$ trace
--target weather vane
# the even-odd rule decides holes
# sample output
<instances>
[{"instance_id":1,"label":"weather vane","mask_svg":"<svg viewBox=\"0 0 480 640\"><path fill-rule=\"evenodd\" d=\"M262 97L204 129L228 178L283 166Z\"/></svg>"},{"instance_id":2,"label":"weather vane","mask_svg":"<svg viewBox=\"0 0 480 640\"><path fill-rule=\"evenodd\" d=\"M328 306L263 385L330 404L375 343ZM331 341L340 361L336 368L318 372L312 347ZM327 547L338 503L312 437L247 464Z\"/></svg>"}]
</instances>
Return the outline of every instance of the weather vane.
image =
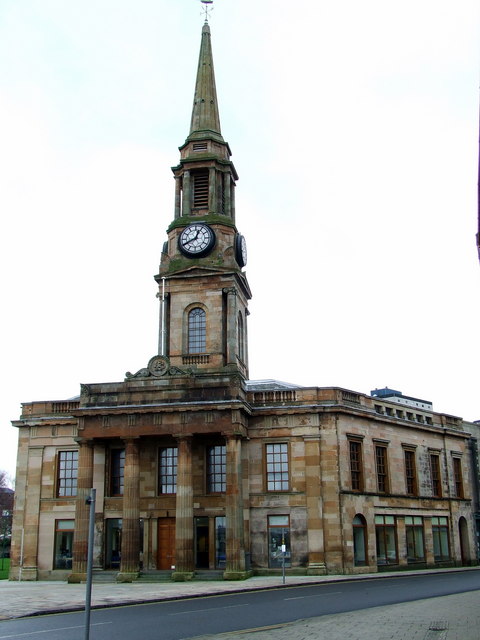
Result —
<instances>
[{"instance_id":1,"label":"weather vane","mask_svg":"<svg viewBox=\"0 0 480 640\"><path fill-rule=\"evenodd\" d=\"M205 16L205 22L208 22L208 19L209 15L213 9L213 0L200 0L203 6L202 11L202 12Z\"/></svg>"}]
</instances>

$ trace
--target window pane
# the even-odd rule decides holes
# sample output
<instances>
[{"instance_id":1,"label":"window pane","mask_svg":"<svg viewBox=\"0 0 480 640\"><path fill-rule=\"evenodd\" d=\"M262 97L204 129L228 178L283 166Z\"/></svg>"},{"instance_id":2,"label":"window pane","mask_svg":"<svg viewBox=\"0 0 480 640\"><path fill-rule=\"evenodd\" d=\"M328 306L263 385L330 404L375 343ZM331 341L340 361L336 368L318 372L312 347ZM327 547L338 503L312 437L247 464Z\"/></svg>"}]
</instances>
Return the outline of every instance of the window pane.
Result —
<instances>
[{"instance_id":1,"label":"window pane","mask_svg":"<svg viewBox=\"0 0 480 640\"><path fill-rule=\"evenodd\" d=\"M206 351L206 314L204 310L200 308L196 308L191 310L188 316L188 353L202 353Z\"/></svg>"},{"instance_id":2,"label":"window pane","mask_svg":"<svg viewBox=\"0 0 480 640\"><path fill-rule=\"evenodd\" d=\"M207 491L210 493L221 493L226 491L226 449L225 445L216 445L207 448Z\"/></svg>"},{"instance_id":3,"label":"window pane","mask_svg":"<svg viewBox=\"0 0 480 640\"><path fill-rule=\"evenodd\" d=\"M275 444L266 444L266 451L267 485L267 490L272 491L286 491L289 489L288 458L288 449L286 443L277 443Z\"/></svg>"},{"instance_id":4,"label":"window pane","mask_svg":"<svg viewBox=\"0 0 480 640\"><path fill-rule=\"evenodd\" d=\"M176 493L177 473L177 454L178 452L177 447L167 447L160 450L159 455L159 480L158 485L160 494L172 494Z\"/></svg>"},{"instance_id":5,"label":"window pane","mask_svg":"<svg viewBox=\"0 0 480 640\"><path fill-rule=\"evenodd\" d=\"M77 495L77 478L78 456L78 451L60 451L58 454L57 490L57 497L72 497Z\"/></svg>"}]
</instances>

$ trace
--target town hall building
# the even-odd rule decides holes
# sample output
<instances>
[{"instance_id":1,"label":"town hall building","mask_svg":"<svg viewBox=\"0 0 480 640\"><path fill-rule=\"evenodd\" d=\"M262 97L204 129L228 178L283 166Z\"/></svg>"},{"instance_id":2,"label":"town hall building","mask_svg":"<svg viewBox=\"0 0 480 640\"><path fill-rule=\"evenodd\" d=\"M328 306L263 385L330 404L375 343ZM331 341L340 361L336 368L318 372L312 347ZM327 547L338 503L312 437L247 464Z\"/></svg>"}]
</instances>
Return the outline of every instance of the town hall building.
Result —
<instances>
[{"instance_id":1,"label":"town hall building","mask_svg":"<svg viewBox=\"0 0 480 640\"><path fill-rule=\"evenodd\" d=\"M476 540L472 510L472 451L469 425L460 418L434 412L430 403L383 390L367 395L340 388L302 387L273 380L249 380L248 335L248 307L251 293L245 270L247 260L246 241L239 231L235 197L237 174L220 128L209 24L203 25L190 131L174 170L175 202L162 251L157 281L161 308L158 351L140 371L127 373L124 381L81 385L78 399L23 403L21 417L12 423L19 431L16 491L11 556L11 580L64 579L77 583L86 577L90 491L96 489L94 552L94 571L119 581L134 581L145 575L188 581L205 572L230 581L281 570L314 575L473 564L476 560Z\"/></svg>"}]
</instances>

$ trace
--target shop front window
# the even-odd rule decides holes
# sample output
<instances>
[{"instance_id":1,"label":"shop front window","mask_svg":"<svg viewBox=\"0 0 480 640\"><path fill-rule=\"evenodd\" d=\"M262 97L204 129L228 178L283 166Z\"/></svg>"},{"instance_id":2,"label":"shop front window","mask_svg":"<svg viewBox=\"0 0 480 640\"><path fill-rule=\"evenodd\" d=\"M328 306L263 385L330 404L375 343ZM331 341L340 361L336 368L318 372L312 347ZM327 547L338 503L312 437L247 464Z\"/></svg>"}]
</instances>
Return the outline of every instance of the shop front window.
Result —
<instances>
[{"instance_id":1,"label":"shop front window","mask_svg":"<svg viewBox=\"0 0 480 640\"><path fill-rule=\"evenodd\" d=\"M390 565L398 563L396 528L395 516L386 516L380 515L375 517L376 533L376 540L377 562L378 565Z\"/></svg>"},{"instance_id":2,"label":"shop front window","mask_svg":"<svg viewBox=\"0 0 480 640\"><path fill-rule=\"evenodd\" d=\"M269 562L269 567L274 568L282 568L285 559L285 567L291 567L290 531L289 520L289 515L280 515L278 516L269 516L268 521Z\"/></svg>"},{"instance_id":3,"label":"shop front window","mask_svg":"<svg viewBox=\"0 0 480 640\"><path fill-rule=\"evenodd\" d=\"M406 536L407 546L407 559L409 563L420 562L425 561L424 535L423 522L423 518L418 516L413 517L405 517Z\"/></svg>"},{"instance_id":4,"label":"shop front window","mask_svg":"<svg viewBox=\"0 0 480 640\"><path fill-rule=\"evenodd\" d=\"M434 553L435 562L445 561L450 559L449 547L448 524L448 517L432 517L432 529Z\"/></svg>"},{"instance_id":5,"label":"shop front window","mask_svg":"<svg viewBox=\"0 0 480 640\"><path fill-rule=\"evenodd\" d=\"M357 514L353 520L353 531L354 553L354 566L367 566L367 546L366 523L364 517L361 515Z\"/></svg>"}]
</instances>

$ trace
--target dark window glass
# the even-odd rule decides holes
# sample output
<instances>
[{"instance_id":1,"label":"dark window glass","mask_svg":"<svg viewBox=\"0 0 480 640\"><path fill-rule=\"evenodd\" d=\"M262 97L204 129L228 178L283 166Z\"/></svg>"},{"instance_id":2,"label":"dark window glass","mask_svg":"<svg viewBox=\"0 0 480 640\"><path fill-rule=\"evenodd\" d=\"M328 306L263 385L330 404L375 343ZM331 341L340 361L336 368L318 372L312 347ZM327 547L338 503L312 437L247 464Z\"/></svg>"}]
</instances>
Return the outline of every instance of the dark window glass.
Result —
<instances>
[{"instance_id":1,"label":"dark window glass","mask_svg":"<svg viewBox=\"0 0 480 640\"><path fill-rule=\"evenodd\" d=\"M289 488L288 451L286 442L276 444L266 444L267 491L287 491Z\"/></svg>"},{"instance_id":2,"label":"dark window glass","mask_svg":"<svg viewBox=\"0 0 480 640\"><path fill-rule=\"evenodd\" d=\"M207 491L210 493L222 493L226 491L226 449L225 445L217 445L208 447L207 452Z\"/></svg>"},{"instance_id":3,"label":"dark window glass","mask_svg":"<svg viewBox=\"0 0 480 640\"><path fill-rule=\"evenodd\" d=\"M177 455L178 451L177 447L167 447L160 450L159 455L159 494L172 494L176 493L177 477Z\"/></svg>"},{"instance_id":4,"label":"dark window glass","mask_svg":"<svg viewBox=\"0 0 480 640\"><path fill-rule=\"evenodd\" d=\"M57 520L55 524L54 558L54 569L72 569L73 537L74 539L74 520Z\"/></svg>"},{"instance_id":5,"label":"dark window glass","mask_svg":"<svg viewBox=\"0 0 480 640\"><path fill-rule=\"evenodd\" d=\"M289 515L277 515L275 516L268 516L268 532L269 554L269 567L274 568L287 567L291 567L291 555L290 536Z\"/></svg>"},{"instance_id":6,"label":"dark window glass","mask_svg":"<svg viewBox=\"0 0 480 640\"><path fill-rule=\"evenodd\" d=\"M57 489L57 497L63 497L76 496L77 492L78 462L78 451L60 451L58 454Z\"/></svg>"},{"instance_id":7,"label":"dark window glass","mask_svg":"<svg viewBox=\"0 0 480 640\"><path fill-rule=\"evenodd\" d=\"M354 553L354 566L367 566L367 531L366 522L363 516L357 514L353 521L353 531Z\"/></svg>"},{"instance_id":8,"label":"dark window glass","mask_svg":"<svg viewBox=\"0 0 480 640\"><path fill-rule=\"evenodd\" d=\"M206 314L204 310L200 308L194 308L189 312L188 319L188 353L202 353L206 351Z\"/></svg>"},{"instance_id":9,"label":"dark window glass","mask_svg":"<svg viewBox=\"0 0 480 640\"><path fill-rule=\"evenodd\" d=\"M351 480L352 489L355 491L363 491L363 476L362 453L362 446L361 442L354 440L350 440L349 443L350 460Z\"/></svg>"},{"instance_id":10,"label":"dark window glass","mask_svg":"<svg viewBox=\"0 0 480 640\"><path fill-rule=\"evenodd\" d=\"M433 454L430 457L430 463L432 486L432 493L434 497L441 497L442 495L441 477L440 470L440 460L439 455Z\"/></svg>"},{"instance_id":11,"label":"dark window glass","mask_svg":"<svg viewBox=\"0 0 480 640\"><path fill-rule=\"evenodd\" d=\"M463 477L461 463L461 459L457 457L454 457L453 460L454 478L455 488L455 496L459 498L463 498L464 496L463 481Z\"/></svg>"},{"instance_id":12,"label":"dark window glass","mask_svg":"<svg viewBox=\"0 0 480 640\"><path fill-rule=\"evenodd\" d=\"M408 495L416 495L417 493L416 469L415 452L412 450L406 450L404 451L405 467L406 487L406 491Z\"/></svg>"},{"instance_id":13,"label":"dark window glass","mask_svg":"<svg viewBox=\"0 0 480 640\"><path fill-rule=\"evenodd\" d=\"M377 481L377 485L379 493L387 493L389 489L388 484L388 477L387 454L387 448L383 446L376 446L375 449L376 463Z\"/></svg>"},{"instance_id":14,"label":"dark window glass","mask_svg":"<svg viewBox=\"0 0 480 640\"><path fill-rule=\"evenodd\" d=\"M123 495L124 489L124 477L125 455L125 449L112 449L110 453L110 495L115 496Z\"/></svg>"}]
</instances>

